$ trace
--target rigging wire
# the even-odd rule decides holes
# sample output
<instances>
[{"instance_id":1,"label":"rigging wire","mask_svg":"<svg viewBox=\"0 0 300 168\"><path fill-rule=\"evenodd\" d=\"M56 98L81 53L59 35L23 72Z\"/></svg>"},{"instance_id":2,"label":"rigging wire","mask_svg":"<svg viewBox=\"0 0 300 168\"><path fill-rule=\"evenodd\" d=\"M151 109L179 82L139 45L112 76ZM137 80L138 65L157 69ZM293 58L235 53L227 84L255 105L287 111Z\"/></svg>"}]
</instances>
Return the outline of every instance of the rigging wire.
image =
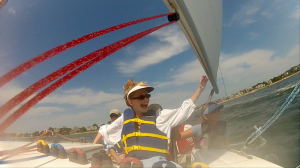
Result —
<instances>
[{"instance_id":1,"label":"rigging wire","mask_svg":"<svg viewBox=\"0 0 300 168\"><path fill-rule=\"evenodd\" d=\"M225 84L222 73L220 66L221 65L217 65L219 66L219 69L222 79L225 92L226 98L228 97Z\"/></svg>"}]
</instances>

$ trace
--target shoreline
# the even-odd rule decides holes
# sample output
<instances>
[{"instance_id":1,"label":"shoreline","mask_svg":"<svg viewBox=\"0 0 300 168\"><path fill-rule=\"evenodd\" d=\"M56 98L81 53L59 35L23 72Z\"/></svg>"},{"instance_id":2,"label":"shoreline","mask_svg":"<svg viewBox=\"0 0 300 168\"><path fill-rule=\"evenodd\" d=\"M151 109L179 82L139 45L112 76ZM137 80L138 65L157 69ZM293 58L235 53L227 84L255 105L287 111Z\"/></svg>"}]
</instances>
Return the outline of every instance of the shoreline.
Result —
<instances>
[{"instance_id":1,"label":"shoreline","mask_svg":"<svg viewBox=\"0 0 300 168\"><path fill-rule=\"evenodd\" d=\"M84 132L78 133L74 133L67 135L62 135L65 136L74 135L85 134L97 132L99 131L91 131L89 132ZM36 136L32 137L10 137L14 139L19 139L32 138L36 138L39 136ZM60 135L55 135L55 137L58 137ZM43 136L41 137L45 137L47 136Z\"/></svg>"},{"instance_id":2,"label":"shoreline","mask_svg":"<svg viewBox=\"0 0 300 168\"><path fill-rule=\"evenodd\" d=\"M273 83L272 83L269 85L256 89L255 89L248 93L238 96L235 97L224 101L219 102L216 104L221 104L235 99L248 95L262 89L266 88L275 84L282 81L295 75L299 73L300 73L300 71L296 73L286 77Z\"/></svg>"}]
</instances>

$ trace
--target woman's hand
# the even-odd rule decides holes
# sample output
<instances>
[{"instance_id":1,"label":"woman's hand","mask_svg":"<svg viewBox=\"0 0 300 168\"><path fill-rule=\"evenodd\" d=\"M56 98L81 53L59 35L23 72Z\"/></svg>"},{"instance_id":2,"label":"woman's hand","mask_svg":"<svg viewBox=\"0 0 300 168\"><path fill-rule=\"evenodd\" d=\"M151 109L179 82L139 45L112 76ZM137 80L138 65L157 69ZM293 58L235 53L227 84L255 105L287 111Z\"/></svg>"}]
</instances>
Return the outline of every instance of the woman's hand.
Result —
<instances>
[{"instance_id":1,"label":"woman's hand","mask_svg":"<svg viewBox=\"0 0 300 168\"><path fill-rule=\"evenodd\" d=\"M203 75L200 80L200 82L199 87L202 92L204 90L206 85L208 81L208 78L204 75Z\"/></svg>"}]
</instances>

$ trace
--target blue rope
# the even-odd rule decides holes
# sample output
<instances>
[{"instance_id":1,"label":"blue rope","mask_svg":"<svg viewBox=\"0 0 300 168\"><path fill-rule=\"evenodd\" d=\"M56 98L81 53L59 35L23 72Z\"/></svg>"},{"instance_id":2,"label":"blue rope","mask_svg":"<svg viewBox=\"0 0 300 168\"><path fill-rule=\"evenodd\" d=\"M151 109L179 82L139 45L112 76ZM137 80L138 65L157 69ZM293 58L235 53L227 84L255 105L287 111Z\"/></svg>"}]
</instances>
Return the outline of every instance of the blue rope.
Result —
<instances>
[{"instance_id":1,"label":"blue rope","mask_svg":"<svg viewBox=\"0 0 300 168\"><path fill-rule=\"evenodd\" d=\"M286 100L274 115L261 127L257 128L256 124L254 127L257 130L251 134L247 139L245 142L245 144L250 144L262 134L271 124L275 122L275 121L285 110L294 99L299 92L300 90L300 81ZM248 141L250 142L247 142Z\"/></svg>"}]
</instances>

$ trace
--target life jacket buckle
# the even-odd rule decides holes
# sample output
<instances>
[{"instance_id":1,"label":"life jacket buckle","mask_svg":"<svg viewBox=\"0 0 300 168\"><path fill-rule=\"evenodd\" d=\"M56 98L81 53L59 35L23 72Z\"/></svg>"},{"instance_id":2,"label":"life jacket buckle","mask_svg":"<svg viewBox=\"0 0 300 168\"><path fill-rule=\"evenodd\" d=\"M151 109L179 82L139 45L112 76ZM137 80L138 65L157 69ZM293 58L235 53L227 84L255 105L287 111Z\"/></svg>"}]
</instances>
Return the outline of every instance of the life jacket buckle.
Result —
<instances>
[{"instance_id":1,"label":"life jacket buckle","mask_svg":"<svg viewBox=\"0 0 300 168\"><path fill-rule=\"evenodd\" d=\"M140 150L140 146L132 146L132 149L135 150Z\"/></svg>"},{"instance_id":2,"label":"life jacket buckle","mask_svg":"<svg viewBox=\"0 0 300 168\"><path fill-rule=\"evenodd\" d=\"M141 133L139 132L135 132L135 136L137 137L141 137Z\"/></svg>"},{"instance_id":3,"label":"life jacket buckle","mask_svg":"<svg viewBox=\"0 0 300 168\"><path fill-rule=\"evenodd\" d=\"M143 120L142 120L138 118L137 119L136 117L135 122L140 123L144 123Z\"/></svg>"}]
</instances>

